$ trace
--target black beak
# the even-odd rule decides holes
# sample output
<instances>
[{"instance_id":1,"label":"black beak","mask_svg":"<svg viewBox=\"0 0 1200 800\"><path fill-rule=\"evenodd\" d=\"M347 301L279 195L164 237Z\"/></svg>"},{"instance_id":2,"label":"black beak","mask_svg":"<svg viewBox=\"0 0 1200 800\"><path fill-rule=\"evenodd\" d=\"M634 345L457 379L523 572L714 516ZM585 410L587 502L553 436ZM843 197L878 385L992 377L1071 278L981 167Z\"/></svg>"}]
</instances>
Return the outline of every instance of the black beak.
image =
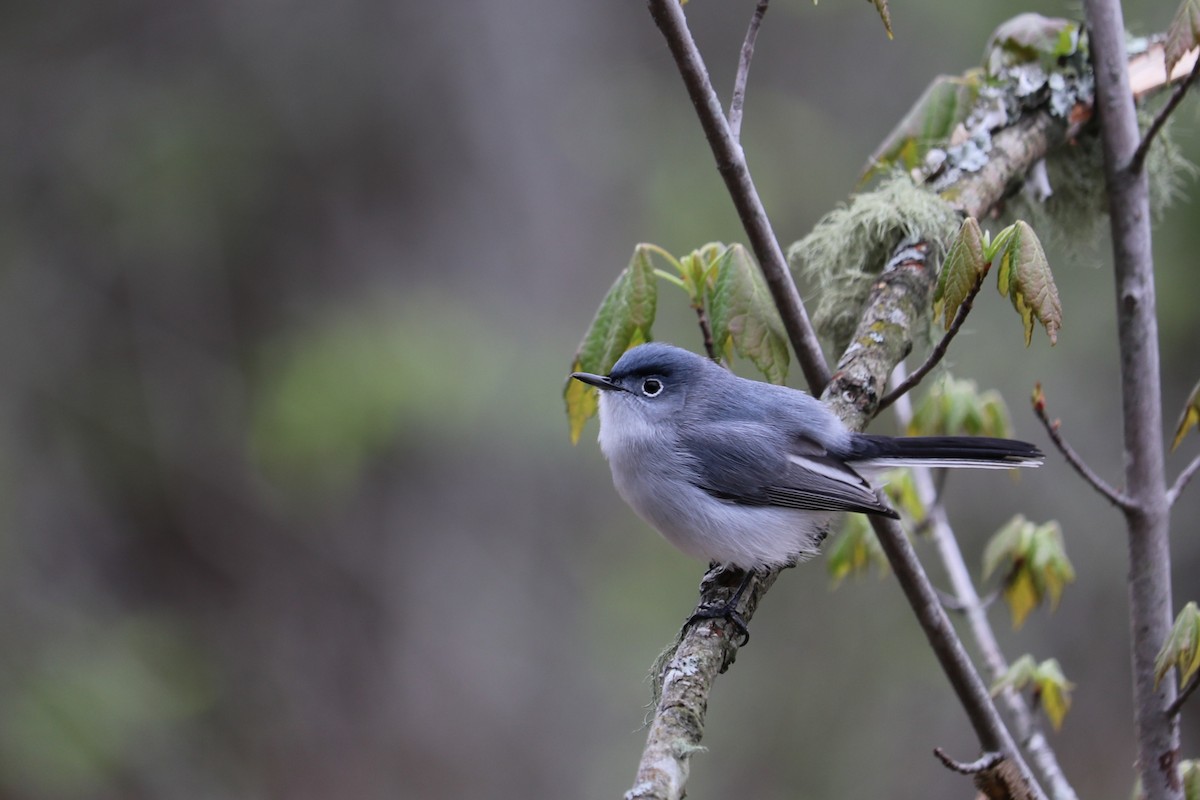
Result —
<instances>
[{"instance_id":1,"label":"black beak","mask_svg":"<svg viewBox=\"0 0 1200 800\"><path fill-rule=\"evenodd\" d=\"M624 388L614 383L610 377L580 372L573 372L570 377L603 390L617 390L624 391Z\"/></svg>"}]
</instances>

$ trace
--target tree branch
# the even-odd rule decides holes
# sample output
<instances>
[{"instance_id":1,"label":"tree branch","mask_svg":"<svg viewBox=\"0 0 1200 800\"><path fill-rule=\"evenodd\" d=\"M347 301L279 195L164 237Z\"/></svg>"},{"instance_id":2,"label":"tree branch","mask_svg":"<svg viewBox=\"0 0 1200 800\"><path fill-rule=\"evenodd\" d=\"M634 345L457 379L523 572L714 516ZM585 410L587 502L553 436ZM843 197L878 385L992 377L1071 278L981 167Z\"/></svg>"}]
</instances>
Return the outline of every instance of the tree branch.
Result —
<instances>
[{"instance_id":1,"label":"tree branch","mask_svg":"<svg viewBox=\"0 0 1200 800\"><path fill-rule=\"evenodd\" d=\"M1197 456L1179 475L1167 494L1167 502L1169 506L1173 506L1190 481L1200 469L1200 456Z\"/></svg>"},{"instance_id":2,"label":"tree branch","mask_svg":"<svg viewBox=\"0 0 1200 800\"><path fill-rule=\"evenodd\" d=\"M1112 487L1090 468L1062 436L1060 430L1061 423L1058 419L1052 422L1046 416L1044 398L1040 395L1040 383L1032 404L1036 416L1042 424L1051 440L1067 461L1083 479L1112 504L1121 509L1129 509L1133 501L1128 497Z\"/></svg>"},{"instance_id":3,"label":"tree branch","mask_svg":"<svg viewBox=\"0 0 1200 800\"><path fill-rule=\"evenodd\" d=\"M1200 59L1197 59L1190 74L1178 85L1165 105L1161 108L1144 135L1130 160L1130 171L1137 172L1142 170L1146 156L1154 138L1164 126L1170 115L1180 103L1190 87L1200 73Z\"/></svg>"},{"instance_id":4,"label":"tree branch","mask_svg":"<svg viewBox=\"0 0 1200 800\"><path fill-rule=\"evenodd\" d=\"M1178 716L1181 711L1184 704L1190 696L1200 685L1200 673L1193 675L1166 711L1167 716L1173 718Z\"/></svg>"},{"instance_id":5,"label":"tree branch","mask_svg":"<svg viewBox=\"0 0 1200 800\"><path fill-rule=\"evenodd\" d=\"M1008 665L986 613L987 606L998 594L993 592L989 600L980 598L940 499L931 470L927 468L911 468L913 482L919 499L927 510L931 536L953 589L955 606L962 611L990 679L994 682L1008 671ZM1041 731L1036 719L1022 694L1007 686L998 696L1008 711L1016 736L1028 754L1034 769L1054 800L1076 800L1077 795L1062 771L1053 748ZM908 425L912 417L911 400L904 395L895 406L895 414L900 427ZM894 378L903 379L904 367L902 363L895 369Z\"/></svg>"},{"instance_id":6,"label":"tree branch","mask_svg":"<svg viewBox=\"0 0 1200 800\"><path fill-rule=\"evenodd\" d=\"M677 0L649 0L650 12L663 35L678 68L715 158L718 171L723 178L778 310L809 387L815 395L829 382L828 367L811 323L749 172L741 147L732 134L702 58L688 28L682 6Z\"/></svg>"},{"instance_id":7,"label":"tree branch","mask_svg":"<svg viewBox=\"0 0 1200 800\"><path fill-rule=\"evenodd\" d=\"M748 75L754 52L758 31L769 4L769 0L759 0L752 16L740 54L738 67L735 79L728 119L731 135L735 141L740 141L740 134Z\"/></svg>"},{"instance_id":8,"label":"tree branch","mask_svg":"<svg viewBox=\"0 0 1200 800\"><path fill-rule=\"evenodd\" d=\"M1172 626L1169 514L1165 484L1160 371L1148 184L1146 171L1130 169L1140 137L1129 80L1123 17L1119 0L1084 0L1096 87L1096 100L1103 150L1114 261L1123 418L1125 482L1130 503L1123 508L1128 532L1130 617L1138 770L1147 800L1183 800L1183 791L1177 767L1179 748L1178 721L1164 713L1176 697L1172 681L1156 682L1154 666L1157 652Z\"/></svg>"},{"instance_id":9,"label":"tree branch","mask_svg":"<svg viewBox=\"0 0 1200 800\"><path fill-rule=\"evenodd\" d=\"M950 327L920 366L910 375L897 385L881 399L876 410L876 415L893 404L896 400L905 395L919 384L922 379L939 363L948 351L950 343L960 330L972 308L975 299L983 285L982 277L963 300Z\"/></svg>"}]
</instances>

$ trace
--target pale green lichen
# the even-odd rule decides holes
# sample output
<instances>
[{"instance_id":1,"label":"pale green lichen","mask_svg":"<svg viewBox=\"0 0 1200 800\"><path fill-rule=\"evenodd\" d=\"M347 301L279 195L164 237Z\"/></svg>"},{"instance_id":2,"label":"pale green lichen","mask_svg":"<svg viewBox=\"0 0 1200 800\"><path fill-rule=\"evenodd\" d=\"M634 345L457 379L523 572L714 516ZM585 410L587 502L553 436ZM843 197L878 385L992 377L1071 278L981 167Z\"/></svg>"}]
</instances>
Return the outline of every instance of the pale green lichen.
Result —
<instances>
[{"instance_id":1,"label":"pale green lichen","mask_svg":"<svg viewBox=\"0 0 1200 800\"><path fill-rule=\"evenodd\" d=\"M1046 160L1046 172L1051 194L1041 201L1025 190L1009 200L1003 216L1005 224L1017 219L1025 219L1044 241L1052 244L1057 251L1087 262L1095 262L1099 244L1108 241L1099 227L1108 218L1102 147L1098 133L1092 132L1054 150ZM1145 166L1148 175L1152 216L1157 221L1177 201L1183 197L1186 184L1197 175L1197 168L1185 157L1171 134L1171 120L1156 137L1147 155ZM1144 108L1139 112L1139 125L1144 133L1154 116L1154 109Z\"/></svg>"},{"instance_id":2,"label":"pale green lichen","mask_svg":"<svg viewBox=\"0 0 1200 800\"><path fill-rule=\"evenodd\" d=\"M817 303L813 313L813 320L819 334L839 352L845 349L853 334L874 279L880 274L898 244L906 240L919 240L932 243L936 249L944 248L958 230L960 220L954 209L931 192L916 187L908 176L896 172L873 190L853 196L849 203L828 213L807 236L791 245L787 253L793 270L801 270L817 290ZM941 252L932 255L940 260Z\"/></svg>"}]
</instances>

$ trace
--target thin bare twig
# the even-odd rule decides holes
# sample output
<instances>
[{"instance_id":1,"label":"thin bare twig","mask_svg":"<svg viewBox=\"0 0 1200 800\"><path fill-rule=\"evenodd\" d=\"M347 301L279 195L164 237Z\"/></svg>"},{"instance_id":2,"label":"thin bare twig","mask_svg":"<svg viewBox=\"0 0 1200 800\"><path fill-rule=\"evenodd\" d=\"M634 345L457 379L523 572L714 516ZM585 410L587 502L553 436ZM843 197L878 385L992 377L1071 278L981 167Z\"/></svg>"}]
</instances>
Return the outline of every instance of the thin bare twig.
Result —
<instances>
[{"instance_id":1,"label":"thin bare twig","mask_svg":"<svg viewBox=\"0 0 1200 800\"><path fill-rule=\"evenodd\" d=\"M1142 138L1129 163L1128 168L1131 172L1138 172L1142 169L1146 156L1154 138L1164 126L1168 118L1180 103L1188 90L1200 74L1200 57L1189 75L1176 88L1167 102L1160 110Z\"/></svg>"},{"instance_id":2,"label":"thin bare twig","mask_svg":"<svg viewBox=\"0 0 1200 800\"><path fill-rule=\"evenodd\" d=\"M923 363L904 380L881 399L876 410L876 415L894 403L897 399L911 390L942 360L947 353L951 342L963 325L983 284L982 277L962 302L950 327Z\"/></svg>"},{"instance_id":3,"label":"thin bare twig","mask_svg":"<svg viewBox=\"0 0 1200 800\"><path fill-rule=\"evenodd\" d=\"M758 31L769 4L769 0L759 0L751 19L740 54L728 118L731 135L735 141L740 141L740 134L748 75L754 52Z\"/></svg>"},{"instance_id":4,"label":"thin bare twig","mask_svg":"<svg viewBox=\"0 0 1200 800\"><path fill-rule=\"evenodd\" d=\"M701 55L689 30L681 4L676 0L649 0L650 12L663 35L671 52L715 158L718 171L723 178L781 318L811 392L818 395L829 381L830 373L818 340L751 176L740 146L733 136Z\"/></svg>"},{"instance_id":5,"label":"thin bare twig","mask_svg":"<svg viewBox=\"0 0 1200 800\"><path fill-rule=\"evenodd\" d=\"M1062 436L1059 429L1061 424L1059 420L1051 422L1046 415L1044 401L1039 401L1035 398L1033 405L1035 414L1044 427L1053 443L1076 472L1099 493L1115 506L1123 510L1130 510L1133 506L1133 501L1126 495L1113 488L1089 467Z\"/></svg>"},{"instance_id":6,"label":"thin bare twig","mask_svg":"<svg viewBox=\"0 0 1200 800\"><path fill-rule=\"evenodd\" d=\"M994 589L982 598L976 588L942 504L941 497L948 470L932 470L928 468L912 468L912 477L917 496L926 508L932 538L981 659L993 682L1007 671L1008 663L1001 649L986 612L989 605L999 597L999 589ZM1032 766L1054 800L1076 800L1077 796L1062 770L1052 746L1040 730L1037 719L1023 695L1007 686L999 693L999 699L1007 708L1014 732L1029 758ZM900 427L906 426L912 417L912 405L909 396L902 396L893 408ZM903 382L905 365L899 364L893 372L893 382Z\"/></svg>"},{"instance_id":7,"label":"thin bare twig","mask_svg":"<svg viewBox=\"0 0 1200 800\"><path fill-rule=\"evenodd\" d=\"M706 311L703 305L698 304L693 306L698 318L698 323L702 333L705 350L709 358L714 361L720 361L715 349L711 325Z\"/></svg>"},{"instance_id":8,"label":"thin bare twig","mask_svg":"<svg viewBox=\"0 0 1200 800\"><path fill-rule=\"evenodd\" d=\"M1004 757L1003 753L995 752L985 753L982 757L973 762L959 762L948 755L938 746L934 751L935 756L950 770L966 775L972 775L995 767Z\"/></svg>"},{"instance_id":9,"label":"thin bare twig","mask_svg":"<svg viewBox=\"0 0 1200 800\"><path fill-rule=\"evenodd\" d=\"M1173 506L1190 481L1200 469L1200 456L1197 456L1179 475L1167 494L1167 502L1169 506Z\"/></svg>"},{"instance_id":10,"label":"thin bare twig","mask_svg":"<svg viewBox=\"0 0 1200 800\"><path fill-rule=\"evenodd\" d=\"M1189 697L1200 685L1200 673L1194 675L1182 689L1179 694L1167 709L1166 713L1168 717L1176 717L1180 712L1184 704Z\"/></svg>"}]
</instances>

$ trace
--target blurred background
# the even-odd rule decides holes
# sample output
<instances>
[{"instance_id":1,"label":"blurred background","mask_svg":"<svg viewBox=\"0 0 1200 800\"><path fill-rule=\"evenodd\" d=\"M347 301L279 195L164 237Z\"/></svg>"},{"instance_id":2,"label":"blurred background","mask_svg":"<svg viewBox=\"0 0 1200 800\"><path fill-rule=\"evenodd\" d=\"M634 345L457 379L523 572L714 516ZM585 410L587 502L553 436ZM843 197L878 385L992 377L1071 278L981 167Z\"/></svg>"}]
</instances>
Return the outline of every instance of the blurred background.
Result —
<instances>
[{"instance_id":1,"label":"blurred background","mask_svg":"<svg viewBox=\"0 0 1200 800\"><path fill-rule=\"evenodd\" d=\"M744 240L662 39L642 3L485 2L69 0L0 8L0 561L0 796L7 798L302 798L615 797L629 787L643 742L648 667L691 609L702 566L673 551L618 501L590 428L570 446L560 393L575 347L603 294L640 240L682 253L711 240ZM821 560L784 575L754 620L754 639L712 694L706 752L695 757L689 797L966 797L970 789L930 756L935 745L964 760L978 754L971 732L892 578L851 580L835 590ZM1074 3L904 3L893 8L896 39L889 42L868 3L776 0L764 22L748 95L743 141L767 207L786 246L853 190L864 160L936 74L974 66L993 27L1022 10L1079 17ZM1134 774L1122 519L1052 453L1045 469L1016 481L995 474L954 476L948 500L967 560L977 569L984 542L1014 513L1061 522L1078 577L1053 616L1040 610L1016 633L1001 606L991 613L1009 656L1057 657L1076 686L1073 711L1051 740L1082 797L1127 797ZM954 373L1005 393L1018 434L1048 447L1026 400L1039 379L1070 440L1101 474L1120 483L1119 394L1107 232L1050 251L1067 321L1054 350L1039 331L1027 351L1011 307L988 289L951 353ZM1194 185L1156 227L1165 417L1171 426L1198 373L1195 255L1200 248ZM753 2L693 0L687 10L725 96ZM1174 512L1176 606L1200 597L1200 486ZM658 337L701 347L684 298L663 286ZM1128 3L1135 32L1165 30L1175 1ZM1195 97L1175 125L1184 152L1200 162ZM1200 757L1200 708L1184 710L1184 757ZM1167 464L1172 478L1198 449L1194 436ZM919 550L940 582L931 547Z\"/></svg>"}]
</instances>

